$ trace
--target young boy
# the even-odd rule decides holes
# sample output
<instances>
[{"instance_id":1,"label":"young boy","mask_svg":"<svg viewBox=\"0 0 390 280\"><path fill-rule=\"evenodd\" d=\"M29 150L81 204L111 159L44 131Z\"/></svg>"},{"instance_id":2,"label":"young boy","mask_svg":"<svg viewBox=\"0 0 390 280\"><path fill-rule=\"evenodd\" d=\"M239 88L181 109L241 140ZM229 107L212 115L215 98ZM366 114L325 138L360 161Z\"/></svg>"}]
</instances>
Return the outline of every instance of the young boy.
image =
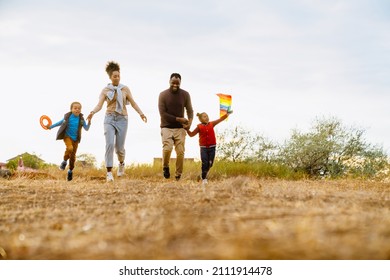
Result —
<instances>
[{"instance_id":1,"label":"young boy","mask_svg":"<svg viewBox=\"0 0 390 280\"><path fill-rule=\"evenodd\" d=\"M73 172L76 156L77 149L81 139L81 131L82 127L87 131L89 130L91 122L89 120L87 125L81 111L81 103L77 102L73 102L70 107L71 111L65 114L63 119L56 123L50 126L48 124L47 128L51 129L55 127L60 126L60 127L57 133L57 140L63 139L66 147L62 163L60 165L60 170L65 170L68 159L69 161L69 169L67 175L67 180L70 181L73 179Z\"/></svg>"},{"instance_id":2,"label":"young boy","mask_svg":"<svg viewBox=\"0 0 390 280\"><path fill-rule=\"evenodd\" d=\"M211 122L210 123L208 115L205 112L197 114L200 122L197 126L192 132L186 129L188 136L192 137L199 133L199 138L200 152L202 164L201 170L202 170L201 176L203 185L207 185L207 176L208 172L212 166L215 158L216 148L216 140L214 128L215 126L227 118L233 111L229 109L227 113L218 119Z\"/></svg>"}]
</instances>

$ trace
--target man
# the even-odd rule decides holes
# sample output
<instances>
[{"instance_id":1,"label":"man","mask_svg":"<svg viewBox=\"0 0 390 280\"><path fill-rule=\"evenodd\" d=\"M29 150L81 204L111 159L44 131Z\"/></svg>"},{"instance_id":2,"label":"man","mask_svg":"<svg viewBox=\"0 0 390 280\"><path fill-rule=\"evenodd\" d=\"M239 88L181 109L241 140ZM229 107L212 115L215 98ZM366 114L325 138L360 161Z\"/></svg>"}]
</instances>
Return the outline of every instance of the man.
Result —
<instances>
[{"instance_id":1,"label":"man","mask_svg":"<svg viewBox=\"0 0 390 280\"><path fill-rule=\"evenodd\" d=\"M185 146L186 129L189 129L192 123L193 117L193 110L190 96L188 92L180 88L181 80L181 75L177 73L173 73L170 77L170 88L160 93L158 104L161 120L161 125L160 123L163 148L163 153L162 157L163 161L163 174L166 179L170 178L170 173L169 164L172 150L175 146L176 158L176 166L175 179L180 180L183 170ZM186 110L187 118L183 117Z\"/></svg>"}]
</instances>

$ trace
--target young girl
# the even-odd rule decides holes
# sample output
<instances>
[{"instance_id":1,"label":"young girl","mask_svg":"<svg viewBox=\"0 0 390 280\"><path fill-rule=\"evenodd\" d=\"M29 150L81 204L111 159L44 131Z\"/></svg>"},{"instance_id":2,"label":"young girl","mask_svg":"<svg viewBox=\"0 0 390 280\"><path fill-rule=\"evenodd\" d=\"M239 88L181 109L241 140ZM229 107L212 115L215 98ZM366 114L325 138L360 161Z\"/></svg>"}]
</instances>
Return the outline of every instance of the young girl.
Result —
<instances>
[{"instance_id":1,"label":"young girl","mask_svg":"<svg viewBox=\"0 0 390 280\"><path fill-rule=\"evenodd\" d=\"M114 181L114 178L112 173L114 148L116 151L119 163L119 167L117 171L118 178L124 174L125 146L125 142L128 125L128 115L126 105L130 103L133 108L140 116L142 120L146 123L147 119L133 98L129 88L126 86L120 83L120 67L118 63L111 61L106 64L106 71L112 83L109 83L102 91L99 97L99 101L95 108L91 112L87 118L88 120L92 119L93 115L101 110L104 102L107 102L107 107L104 122L104 131L106 144L105 161L107 172L106 178L108 183Z\"/></svg>"},{"instance_id":2,"label":"young girl","mask_svg":"<svg viewBox=\"0 0 390 280\"><path fill-rule=\"evenodd\" d=\"M233 111L229 109L227 113L218 119L211 122L210 123L208 115L205 112L197 114L200 122L197 126L192 132L187 128L187 134L192 137L199 133L199 138L200 152L202 164L201 170L202 170L201 176L203 185L207 184L207 176L208 172L212 166L215 158L216 146L216 139L214 129L215 126L227 118Z\"/></svg>"},{"instance_id":3,"label":"young girl","mask_svg":"<svg viewBox=\"0 0 390 280\"><path fill-rule=\"evenodd\" d=\"M65 170L68 159L69 161L69 169L67 175L67 180L70 181L73 179L73 171L76 158L76 154L78 146L81 140L81 134L82 126L87 132L90 127L90 119L87 125L81 112L81 103L77 102L73 102L70 107L71 111L65 114L63 119L58 122L46 127L49 129L59 126L60 127L57 133L57 140L61 139L64 141L66 148L63 159L63 161L60 165L60 170Z\"/></svg>"}]
</instances>

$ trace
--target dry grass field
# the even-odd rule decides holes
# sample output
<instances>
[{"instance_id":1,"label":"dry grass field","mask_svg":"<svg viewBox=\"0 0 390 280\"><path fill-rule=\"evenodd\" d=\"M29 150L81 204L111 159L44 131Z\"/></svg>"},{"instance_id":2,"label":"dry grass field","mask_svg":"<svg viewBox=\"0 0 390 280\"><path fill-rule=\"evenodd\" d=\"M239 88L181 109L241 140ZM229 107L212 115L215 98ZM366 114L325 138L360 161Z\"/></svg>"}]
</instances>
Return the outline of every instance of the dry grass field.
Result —
<instances>
[{"instance_id":1,"label":"dry grass field","mask_svg":"<svg viewBox=\"0 0 390 280\"><path fill-rule=\"evenodd\" d=\"M296 259L300 260L315 259L366 259L371 260L390 259L390 183L347 180L308 180L292 181L259 179L249 176L240 176L212 180L205 189L195 179L185 178L179 182L164 180L158 176L141 179L127 176L109 184L104 181L103 172L94 176L76 176L72 182L65 181L64 174L57 171L50 174L18 175L9 180L0 179L0 259L21 259L38 260L65 259L69 260L98 259L146 259L177 259L181 260L196 259L237 259L262 259L271 260Z\"/></svg>"}]
</instances>

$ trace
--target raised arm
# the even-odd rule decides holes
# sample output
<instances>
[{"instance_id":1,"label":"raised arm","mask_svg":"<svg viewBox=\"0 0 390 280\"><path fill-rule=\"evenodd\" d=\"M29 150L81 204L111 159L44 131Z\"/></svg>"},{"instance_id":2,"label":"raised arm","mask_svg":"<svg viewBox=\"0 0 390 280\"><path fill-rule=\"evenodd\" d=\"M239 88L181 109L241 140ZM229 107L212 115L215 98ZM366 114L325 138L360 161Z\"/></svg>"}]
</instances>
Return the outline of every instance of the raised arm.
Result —
<instances>
[{"instance_id":1,"label":"raised arm","mask_svg":"<svg viewBox=\"0 0 390 280\"><path fill-rule=\"evenodd\" d=\"M224 120L231 114L234 112L231 110L229 110L226 114L219 118L219 119L212 121L213 126L215 126Z\"/></svg>"}]
</instances>

